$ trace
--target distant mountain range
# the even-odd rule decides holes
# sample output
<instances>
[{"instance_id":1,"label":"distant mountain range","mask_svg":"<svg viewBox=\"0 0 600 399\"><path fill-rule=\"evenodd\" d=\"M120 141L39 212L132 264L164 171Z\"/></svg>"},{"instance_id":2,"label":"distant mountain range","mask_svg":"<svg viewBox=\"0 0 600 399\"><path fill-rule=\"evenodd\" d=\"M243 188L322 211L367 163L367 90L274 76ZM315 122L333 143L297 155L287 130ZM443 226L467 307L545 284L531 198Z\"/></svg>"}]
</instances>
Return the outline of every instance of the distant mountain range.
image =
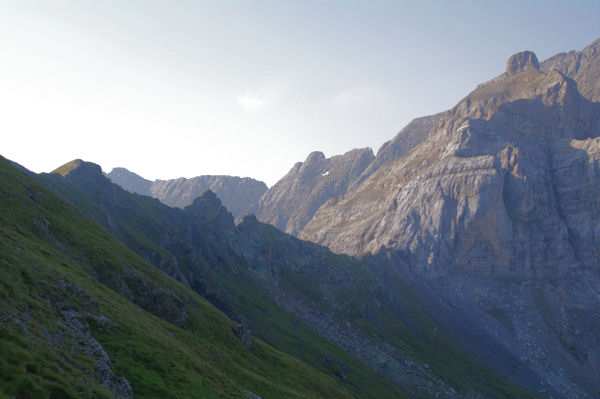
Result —
<instances>
[{"instance_id":1,"label":"distant mountain range","mask_svg":"<svg viewBox=\"0 0 600 399\"><path fill-rule=\"evenodd\" d=\"M450 110L413 120L375 154L369 149L358 149L329 158L315 151L270 189L256 180L217 176L151 182L120 167L105 176L98 165L77 159L40 176L0 158L0 392L9 397L84 397L399 398L594 398L600 394L600 123L599 39L581 51L560 54L540 63L534 53L526 51L510 56L503 74L477 87ZM252 210L236 223L219 196L229 195L238 217Z\"/></svg>"},{"instance_id":2,"label":"distant mountain range","mask_svg":"<svg viewBox=\"0 0 600 399\"><path fill-rule=\"evenodd\" d=\"M167 205L182 208L191 204L193 200L205 191L210 190L217 194L229 211L237 218L243 216L258 200L267 189L266 184L255 179L221 175L207 175L190 178L182 178L167 180L160 180L150 181L124 168L118 167L106 175L114 182L128 191L156 198Z\"/></svg>"}]
</instances>

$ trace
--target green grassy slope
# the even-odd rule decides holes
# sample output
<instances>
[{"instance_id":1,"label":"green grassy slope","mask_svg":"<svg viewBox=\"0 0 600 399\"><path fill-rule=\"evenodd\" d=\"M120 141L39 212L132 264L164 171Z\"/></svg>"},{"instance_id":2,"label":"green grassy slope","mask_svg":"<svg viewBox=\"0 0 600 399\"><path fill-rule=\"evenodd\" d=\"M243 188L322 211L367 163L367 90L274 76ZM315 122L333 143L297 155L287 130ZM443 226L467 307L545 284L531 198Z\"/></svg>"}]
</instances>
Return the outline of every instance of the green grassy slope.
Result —
<instances>
[{"instance_id":1,"label":"green grassy slope","mask_svg":"<svg viewBox=\"0 0 600 399\"><path fill-rule=\"evenodd\" d=\"M93 170L93 164L79 162L76 168L59 168L58 172L67 170L71 174L66 177L56 173L39 176L43 181L101 224L130 248L152 261L154 265L169 273L174 258L177 266L191 286L236 320L243 320L251 329L253 334L266 341L271 345L335 379L336 384L342 383L345 390L354 396L373 399L407 397L405 391L352 357L337 346L320 336L292 315L282 309L255 283L256 275L249 271L247 262L229 246L230 234L221 232L211 224L211 219L193 217L192 211L170 208L151 198L126 192L102 176L98 170ZM330 253L323 248L309 243L301 243L301 251ZM351 370L341 378L339 364L343 364ZM277 239L281 232L275 231ZM293 242L300 241L292 237Z\"/></svg>"},{"instance_id":2,"label":"green grassy slope","mask_svg":"<svg viewBox=\"0 0 600 399\"><path fill-rule=\"evenodd\" d=\"M2 158L0 162L0 354L0 397L46 398L73 397L114 397L110 387L126 385L121 377L127 378L135 397L196 397L200 398L245 397L244 391L251 391L265 398L314 398L351 397L339 382L256 339L248 349L235 333L237 326L209 303L178 282L168 277L121 244L93 221L79 213L53 193ZM104 358L99 345L105 350L111 362Z\"/></svg>"}]
</instances>

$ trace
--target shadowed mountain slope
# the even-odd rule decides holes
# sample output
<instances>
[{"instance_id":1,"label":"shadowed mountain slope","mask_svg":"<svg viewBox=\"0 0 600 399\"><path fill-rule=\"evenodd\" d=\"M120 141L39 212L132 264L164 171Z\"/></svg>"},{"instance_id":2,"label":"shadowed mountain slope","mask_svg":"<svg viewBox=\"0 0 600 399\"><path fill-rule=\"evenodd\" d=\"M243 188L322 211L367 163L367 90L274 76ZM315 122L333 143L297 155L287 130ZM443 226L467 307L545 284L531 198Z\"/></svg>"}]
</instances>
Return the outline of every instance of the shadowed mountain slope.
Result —
<instances>
[{"instance_id":1,"label":"shadowed mountain slope","mask_svg":"<svg viewBox=\"0 0 600 399\"><path fill-rule=\"evenodd\" d=\"M269 397L351 397L336 380L273 348L248 334L243 326L233 322L197 294L164 274L127 248L96 223L4 158L0 158L0 354L0 396L10 398L174 398L178 397L219 398L242 398L253 392ZM64 173L75 173L86 165L76 162L63 169Z\"/></svg>"}]
</instances>

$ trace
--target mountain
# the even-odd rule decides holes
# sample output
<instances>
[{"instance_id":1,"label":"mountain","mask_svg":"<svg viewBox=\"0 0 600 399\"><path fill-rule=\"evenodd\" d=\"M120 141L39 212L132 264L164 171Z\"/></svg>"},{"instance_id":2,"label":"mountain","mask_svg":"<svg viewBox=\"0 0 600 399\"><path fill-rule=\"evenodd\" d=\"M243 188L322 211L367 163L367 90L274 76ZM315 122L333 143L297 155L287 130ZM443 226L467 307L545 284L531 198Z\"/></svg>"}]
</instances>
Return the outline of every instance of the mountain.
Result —
<instances>
[{"instance_id":1,"label":"mountain","mask_svg":"<svg viewBox=\"0 0 600 399\"><path fill-rule=\"evenodd\" d=\"M464 398L479 394L492 398L505 396L506 392L519 397L533 397L529 390L540 390L539 377L525 364L499 345L486 343L480 326L466 319L460 323L480 335L471 340L480 352L476 355L463 348L456 338L444 332L431 313L452 314L447 305L436 301L428 288L412 288L405 261L399 258L371 257L359 259L334 254L325 248L290 236L269 225L258 222L254 216L246 216L238 225L213 193L207 192L184 209L170 208L151 198L126 192L105 177L98 166L87 162L75 161L51 174L41 174L38 178L99 223L122 242L158 268L199 293L256 337L342 383L348 393L362 398L431 397L437 395L450 398ZM490 367L481 362L487 357L504 359ZM503 373L511 366L511 374ZM451 321L449 329L457 327Z\"/></svg>"},{"instance_id":2,"label":"mountain","mask_svg":"<svg viewBox=\"0 0 600 399\"><path fill-rule=\"evenodd\" d=\"M267 190L267 186L262 182L255 179L221 175L215 176L209 175L196 177L188 179L184 178L150 181L124 168L114 168L107 176L114 182L128 191L153 197L170 206L182 208L192 203L194 199L205 191L210 190L217 194L236 219L243 216L253 204L255 204L262 195Z\"/></svg>"},{"instance_id":3,"label":"mountain","mask_svg":"<svg viewBox=\"0 0 600 399\"><path fill-rule=\"evenodd\" d=\"M370 148L351 150L342 155L326 158L322 152L312 152L303 163L299 162L276 184L263 194L255 206L250 209L262 222L269 223L286 232L297 235L313 216L319 207L329 200L343 195L351 183L359 177L373 160L374 156Z\"/></svg>"},{"instance_id":4,"label":"mountain","mask_svg":"<svg viewBox=\"0 0 600 399\"><path fill-rule=\"evenodd\" d=\"M533 52L523 52L510 58L504 74L477 88L443 116L425 141L404 157L383 166L338 201L321 207L299 236L326 245L335 251L356 254L379 251L381 247L410 252L420 273L433 276L449 273L456 270L480 273L525 276L560 275L580 267L596 267L598 263L597 249L600 243L597 227L600 214L598 203L600 176L598 169L600 145L600 104L589 101L579 94L576 82L555 70L542 74Z\"/></svg>"},{"instance_id":5,"label":"mountain","mask_svg":"<svg viewBox=\"0 0 600 399\"><path fill-rule=\"evenodd\" d=\"M387 163L402 157L427 138L428 134L441 118L443 113L426 116L414 119L407 125L391 140L384 143L378 151L376 156L357 180L352 182L352 187L360 183L380 167Z\"/></svg>"},{"instance_id":6,"label":"mountain","mask_svg":"<svg viewBox=\"0 0 600 399\"><path fill-rule=\"evenodd\" d=\"M383 144L375 157L370 148L352 150L344 154L327 158L320 152L312 152L303 163L299 162L279 181L265 192L257 203L249 209L262 222L269 223L290 234L298 236L320 207L328 201L335 201L346 193L351 188L363 181L383 164L399 158L426 139L428 133L441 117L441 113L434 115L418 118L412 121L391 140Z\"/></svg>"},{"instance_id":7,"label":"mountain","mask_svg":"<svg viewBox=\"0 0 600 399\"><path fill-rule=\"evenodd\" d=\"M290 231L335 250L289 235L249 214L237 224L214 192L206 191L183 209L171 208L150 197L127 192L106 178L98 165L76 159L52 173L37 175L9 165L0 194L2 223L1 333L10 332L1 349L11 357L2 363L0 387L13 396L55 396L77 387L86 396L192 396L266 397L455 398L593 398L600 394L600 283L599 252L600 104L582 96L578 89L590 65L571 78L558 70L545 71L533 52L527 51L511 56L503 74L479 86L451 110L413 121L375 155L367 148L327 159L321 152L296 165L276 189L265 192L259 210ZM31 359L53 359L49 351L68 360L30 368ZM78 285L67 293L53 275ZM81 288L94 299L74 302ZM117 324L113 330L102 323L105 317ZM26 272L41 265L48 272ZM54 332L64 339L50 340Z\"/></svg>"},{"instance_id":8,"label":"mountain","mask_svg":"<svg viewBox=\"0 0 600 399\"><path fill-rule=\"evenodd\" d=\"M419 138L395 156L388 142L379 153L392 155L366 167L362 176L350 183L345 194L323 203L297 236L326 246L336 252L365 257L366 253L390 260L389 268L408 268L411 285L429 293L422 301L447 305L447 315L437 309L429 313L439 328L470 351L488 359L486 364L511 375L511 361L501 360L503 355L485 356L485 346L498 345L531 369L545 387L536 390L540 395L571 398L596 397L600 388L595 376L600 369L600 354L597 343L600 332L600 205L600 105L597 100L598 40L580 52L560 54L540 64L532 51L517 53L508 60L505 73L477 87L451 110L416 121L430 124L414 134ZM482 336L454 324L458 320L480 324Z\"/></svg>"},{"instance_id":9,"label":"mountain","mask_svg":"<svg viewBox=\"0 0 600 399\"><path fill-rule=\"evenodd\" d=\"M319 208L329 200L335 202L341 198L341 192L354 190L376 171L385 165L404 156L428 138L446 112L442 112L437 114L418 118L412 121L391 140L383 144L377 154L358 176L345 177L334 183L346 187L332 195L317 185L318 180L302 179L307 182L301 190L295 189L296 185L292 184L293 179L300 179L296 175L300 163L295 165L289 173L277 184L270 188L251 210L256 214L259 220L272 224L289 233L308 239L315 239L314 234L310 233L303 234L303 229L316 213L313 208ZM558 54L538 64L538 69L545 74L556 68L565 76L574 80L581 95L589 100L596 102L600 100L600 38L580 51L573 51ZM307 196L307 189L312 197L325 198L325 201L313 201L310 212L303 211L296 211L298 204L302 203ZM496 101L504 101L508 99L498 97ZM343 252L356 253L351 250Z\"/></svg>"},{"instance_id":10,"label":"mountain","mask_svg":"<svg viewBox=\"0 0 600 399\"><path fill-rule=\"evenodd\" d=\"M262 397L302 398L307 397L357 397L346 392L340 382L252 336L245 327L232 321L193 291L169 277L128 249L104 229L76 209L67 201L35 180L30 173L0 157L0 354L0 398L175 398L180 397L223 398ZM62 170L74 173L84 165L73 163Z\"/></svg>"},{"instance_id":11,"label":"mountain","mask_svg":"<svg viewBox=\"0 0 600 399\"><path fill-rule=\"evenodd\" d=\"M77 165L58 168L55 173L40 175L38 179L63 196L96 221L122 242L156 267L208 299L219 309L256 336L324 372L342 382L347 389L362 397L403 397L399 389L309 328L303 318L289 313L274 302L265 291L273 282L257 285L256 277L277 275L282 263L288 268L299 268L286 246L282 250L286 255L278 253L278 249L253 243L264 235L251 239L240 231L248 224L241 222L239 229L234 225L232 216L222 205L214 193L206 192L185 209L171 208L152 198L126 192L103 175L98 165L77 160L66 165ZM309 248L298 256L302 262L322 263L323 254L313 254ZM306 244L312 249L315 244ZM272 233L264 236L272 237Z\"/></svg>"},{"instance_id":12,"label":"mountain","mask_svg":"<svg viewBox=\"0 0 600 399\"><path fill-rule=\"evenodd\" d=\"M600 102L600 65L599 61L600 55L600 38L580 51L570 51L566 53L560 53L546 60L540 64L540 69L544 72L548 72L553 69L557 70L576 81L579 91L583 96L592 101Z\"/></svg>"},{"instance_id":13,"label":"mountain","mask_svg":"<svg viewBox=\"0 0 600 399\"><path fill-rule=\"evenodd\" d=\"M117 167L107 174L107 177L113 182L117 184L126 190L135 193L147 196L152 196L152 192L151 189L153 182L152 182L133 172L132 172L125 168Z\"/></svg>"}]
</instances>

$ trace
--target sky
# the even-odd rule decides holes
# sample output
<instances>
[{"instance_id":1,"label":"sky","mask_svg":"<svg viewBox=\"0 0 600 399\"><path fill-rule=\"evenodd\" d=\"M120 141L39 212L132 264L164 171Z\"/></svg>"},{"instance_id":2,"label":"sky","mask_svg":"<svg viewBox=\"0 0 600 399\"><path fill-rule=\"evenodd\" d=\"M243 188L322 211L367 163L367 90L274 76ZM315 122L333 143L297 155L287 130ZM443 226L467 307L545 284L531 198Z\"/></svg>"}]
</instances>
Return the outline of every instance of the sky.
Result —
<instances>
[{"instance_id":1,"label":"sky","mask_svg":"<svg viewBox=\"0 0 600 399\"><path fill-rule=\"evenodd\" d=\"M449 109L479 84L504 72L506 60L515 52L532 49L541 61L561 51L580 50L600 36L600 2L596 0L494 1L477 0L438 1L268 0L240 1L64 0L0 0L0 154L36 172L48 172L71 160L79 158L100 164L105 172L121 165L151 180L217 174L255 177L271 186L312 151L322 151L328 157L356 148L371 147L374 152L412 119Z\"/></svg>"}]
</instances>

